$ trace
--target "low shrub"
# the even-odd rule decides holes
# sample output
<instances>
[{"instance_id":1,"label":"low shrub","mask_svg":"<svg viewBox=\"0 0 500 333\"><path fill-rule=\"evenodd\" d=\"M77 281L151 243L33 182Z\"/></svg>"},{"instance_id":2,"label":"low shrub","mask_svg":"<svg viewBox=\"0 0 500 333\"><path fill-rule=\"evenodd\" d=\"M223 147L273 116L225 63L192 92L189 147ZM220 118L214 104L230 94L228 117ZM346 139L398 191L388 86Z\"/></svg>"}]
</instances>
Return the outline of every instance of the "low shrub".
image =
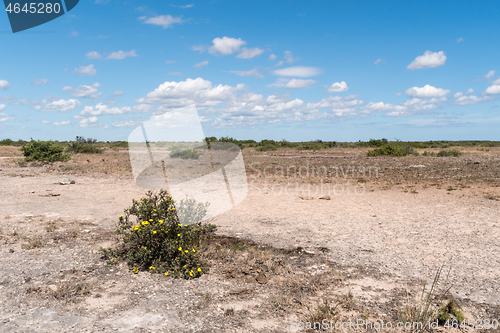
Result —
<instances>
[{"instance_id":1,"label":"low shrub","mask_svg":"<svg viewBox=\"0 0 500 333\"><path fill-rule=\"evenodd\" d=\"M133 200L132 206L124 211L124 215L120 215L117 232L121 235L122 241L116 249L100 249L110 265L121 260L126 260L130 268L135 274L142 270L147 270L153 273L160 273L165 275L189 279L198 277L207 272L209 268L206 262L200 259L199 251L202 241L214 237L216 226L208 223L201 223L207 212L207 204L202 204L188 198L181 200L178 206L179 214L177 212L172 198L164 189L155 194L150 191L139 201ZM182 217L182 221L189 220L189 224L181 225L178 215Z\"/></svg>"},{"instance_id":2,"label":"low shrub","mask_svg":"<svg viewBox=\"0 0 500 333\"><path fill-rule=\"evenodd\" d=\"M64 148L56 143L52 141L45 141L35 140L31 139L31 141L24 144L20 149L25 157L26 162L34 161L47 162L63 161L68 161L72 156L63 154Z\"/></svg>"},{"instance_id":3,"label":"low shrub","mask_svg":"<svg viewBox=\"0 0 500 333\"><path fill-rule=\"evenodd\" d=\"M440 157L450 157L448 156L454 157L458 157L462 155L462 152L458 150L454 149L450 149L452 150L442 150L438 152L437 156Z\"/></svg>"},{"instance_id":4,"label":"low shrub","mask_svg":"<svg viewBox=\"0 0 500 333\"><path fill-rule=\"evenodd\" d=\"M103 152L104 150L97 147L96 144L97 140L95 139L86 139L83 137L77 136L75 141L70 142L69 146L67 150L74 153L94 154L98 154Z\"/></svg>"},{"instance_id":5,"label":"low shrub","mask_svg":"<svg viewBox=\"0 0 500 333\"><path fill-rule=\"evenodd\" d=\"M410 145L404 145L388 144L380 147L367 152L367 156L371 157L380 156L406 156L409 154L415 154L416 152L412 146Z\"/></svg>"},{"instance_id":6,"label":"low shrub","mask_svg":"<svg viewBox=\"0 0 500 333\"><path fill-rule=\"evenodd\" d=\"M199 157L201 155L197 153L195 149L191 149L183 148L177 146L173 146L171 151L169 155L171 158L192 159L198 159Z\"/></svg>"}]
</instances>

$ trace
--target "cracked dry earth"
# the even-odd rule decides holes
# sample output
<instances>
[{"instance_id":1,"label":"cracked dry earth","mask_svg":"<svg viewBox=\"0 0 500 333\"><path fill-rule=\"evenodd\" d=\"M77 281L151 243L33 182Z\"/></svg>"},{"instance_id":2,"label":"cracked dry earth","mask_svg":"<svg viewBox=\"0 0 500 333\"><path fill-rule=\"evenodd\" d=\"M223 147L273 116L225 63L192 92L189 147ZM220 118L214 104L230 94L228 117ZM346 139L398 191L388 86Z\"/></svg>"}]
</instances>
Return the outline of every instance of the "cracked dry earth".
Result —
<instances>
[{"instance_id":1,"label":"cracked dry earth","mask_svg":"<svg viewBox=\"0 0 500 333\"><path fill-rule=\"evenodd\" d=\"M108 265L101 258L98 248L112 246L116 240L114 230L119 215L146 192L134 184L130 171L114 172L103 164L107 158L83 157L87 170L67 168L65 173L59 166L19 167L16 162L16 150L9 150L0 161L0 300L0 332L296 332L290 324L293 320L306 322L318 306L326 301L339 305L335 321L362 318L397 322L396 311L408 300L417 297L422 276L429 281L442 264L450 267L451 295L457 299L467 319L500 319L500 227L498 189L499 155L469 153L457 160L408 158L390 159L367 159L356 153L327 152L329 163L357 165L372 163L382 170L376 179L334 178L333 184L363 184L364 192L321 192L319 179L299 179L301 184L308 184L309 190L277 192L278 185L295 184L297 178L268 177L249 170L250 192L246 200L234 209L213 219L225 244L212 258L210 272L198 279L186 281L142 272L134 275L124 264ZM288 165L290 159L284 154L264 155L245 151L245 163L260 162L254 169L277 164ZM59 185L59 180L68 174L77 181L71 185ZM477 160L484 170L479 180L475 172ZM304 156L303 161L318 161L318 157ZM125 151L121 161L127 164ZM461 331L476 331L469 327Z\"/></svg>"}]
</instances>

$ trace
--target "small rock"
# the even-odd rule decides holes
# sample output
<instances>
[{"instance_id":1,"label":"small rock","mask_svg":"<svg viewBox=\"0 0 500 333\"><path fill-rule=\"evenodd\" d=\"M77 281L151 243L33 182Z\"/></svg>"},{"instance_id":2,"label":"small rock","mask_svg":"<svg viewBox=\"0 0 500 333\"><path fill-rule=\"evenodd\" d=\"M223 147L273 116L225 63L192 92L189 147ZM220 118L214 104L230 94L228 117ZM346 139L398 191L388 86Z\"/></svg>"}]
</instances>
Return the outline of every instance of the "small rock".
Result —
<instances>
[{"instance_id":1,"label":"small rock","mask_svg":"<svg viewBox=\"0 0 500 333\"><path fill-rule=\"evenodd\" d=\"M14 253L14 251L15 250L11 249L10 248L9 253Z\"/></svg>"},{"instance_id":2,"label":"small rock","mask_svg":"<svg viewBox=\"0 0 500 333\"><path fill-rule=\"evenodd\" d=\"M331 197L329 196L324 196L319 198L321 200L331 200Z\"/></svg>"},{"instance_id":3,"label":"small rock","mask_svg":"<svg viewBox=\"0 0 500 333\"><path fill-rule=\"evenodd\" d=\"M75 180L70 178L64 178L59 181L60 186L61 185L64 185L75 184Z\"/></svg>"}]
</instances>

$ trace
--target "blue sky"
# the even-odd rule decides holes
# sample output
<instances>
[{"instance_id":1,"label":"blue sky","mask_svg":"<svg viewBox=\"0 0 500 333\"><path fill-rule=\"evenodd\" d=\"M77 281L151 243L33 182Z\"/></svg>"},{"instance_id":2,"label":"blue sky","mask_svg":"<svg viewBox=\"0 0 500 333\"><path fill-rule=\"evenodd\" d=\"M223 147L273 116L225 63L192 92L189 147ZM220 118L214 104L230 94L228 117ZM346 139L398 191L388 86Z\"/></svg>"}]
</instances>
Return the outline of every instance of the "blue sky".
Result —
<instances>
[{"instance_id":1,"label":"blue sky","mask_svg":"<svg viewBox=\"0 0 500 333\"><path fill-rule=\"evenodd\" d=\"M266 139L354 141L385 137L391 140L500 140L500 27L498 17L500 2L430 1L407 2L403 1L370 2L366 1L212 1L192 2L96 0L80 2L70 13L36 28L12 35L6 12L0 15L0 138L72 140L76 135L106 140L125 140L133 129L153 116L193 104L197 106L205 134L209 136L230 136L240 139Z\"/></svg>"}]
</instances>

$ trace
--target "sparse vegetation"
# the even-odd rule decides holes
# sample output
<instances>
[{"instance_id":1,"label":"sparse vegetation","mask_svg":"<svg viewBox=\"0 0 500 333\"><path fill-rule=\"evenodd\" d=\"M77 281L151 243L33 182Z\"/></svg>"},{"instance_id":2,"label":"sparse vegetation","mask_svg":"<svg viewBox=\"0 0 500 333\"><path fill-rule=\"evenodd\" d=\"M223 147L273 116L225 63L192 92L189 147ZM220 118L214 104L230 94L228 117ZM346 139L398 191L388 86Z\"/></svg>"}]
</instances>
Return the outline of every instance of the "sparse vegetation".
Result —
<instances>
[{"instance_id":1,"label":"sparse vegetation","mask_svg":"<svg viewBox=\"0 0 500 333\"><path fill-rule=\"evenodd\" d=\"M195 149L191 149L183 148L178 146L173 146L169 155L171 158L192 159L198 159L200 155L200 154L197 153Z\"/></svg>"},{"instance_id":2,"label":"sparse vegetation","mask_svg":"<svg viewBox=\"0 0 500 333\"><path fill-rule=\"evenodd\" d=\"M450 149L452 150L442 150L438 152L437 156L440 157L447 157L449 156L454 157L458 157L462 155L462 152L458 150L454 149Z\"/></svg>"},{"instance_id":3,"label":"sparse vegetation","mask_svg":"<svg viewBox=\"0 0 500 333\"><path fill-rule=\"evenodd\" d=\"M96 144L97 140L95 139L89 139L91 138L85 139L84 137L78 136L77 135L76 140L77 141L70 142L69 146L68 146L67 150L76 154L82 153L87 154L98 154L103 152L104 150L97 147Z\"/></svg>"}]
</instances>

